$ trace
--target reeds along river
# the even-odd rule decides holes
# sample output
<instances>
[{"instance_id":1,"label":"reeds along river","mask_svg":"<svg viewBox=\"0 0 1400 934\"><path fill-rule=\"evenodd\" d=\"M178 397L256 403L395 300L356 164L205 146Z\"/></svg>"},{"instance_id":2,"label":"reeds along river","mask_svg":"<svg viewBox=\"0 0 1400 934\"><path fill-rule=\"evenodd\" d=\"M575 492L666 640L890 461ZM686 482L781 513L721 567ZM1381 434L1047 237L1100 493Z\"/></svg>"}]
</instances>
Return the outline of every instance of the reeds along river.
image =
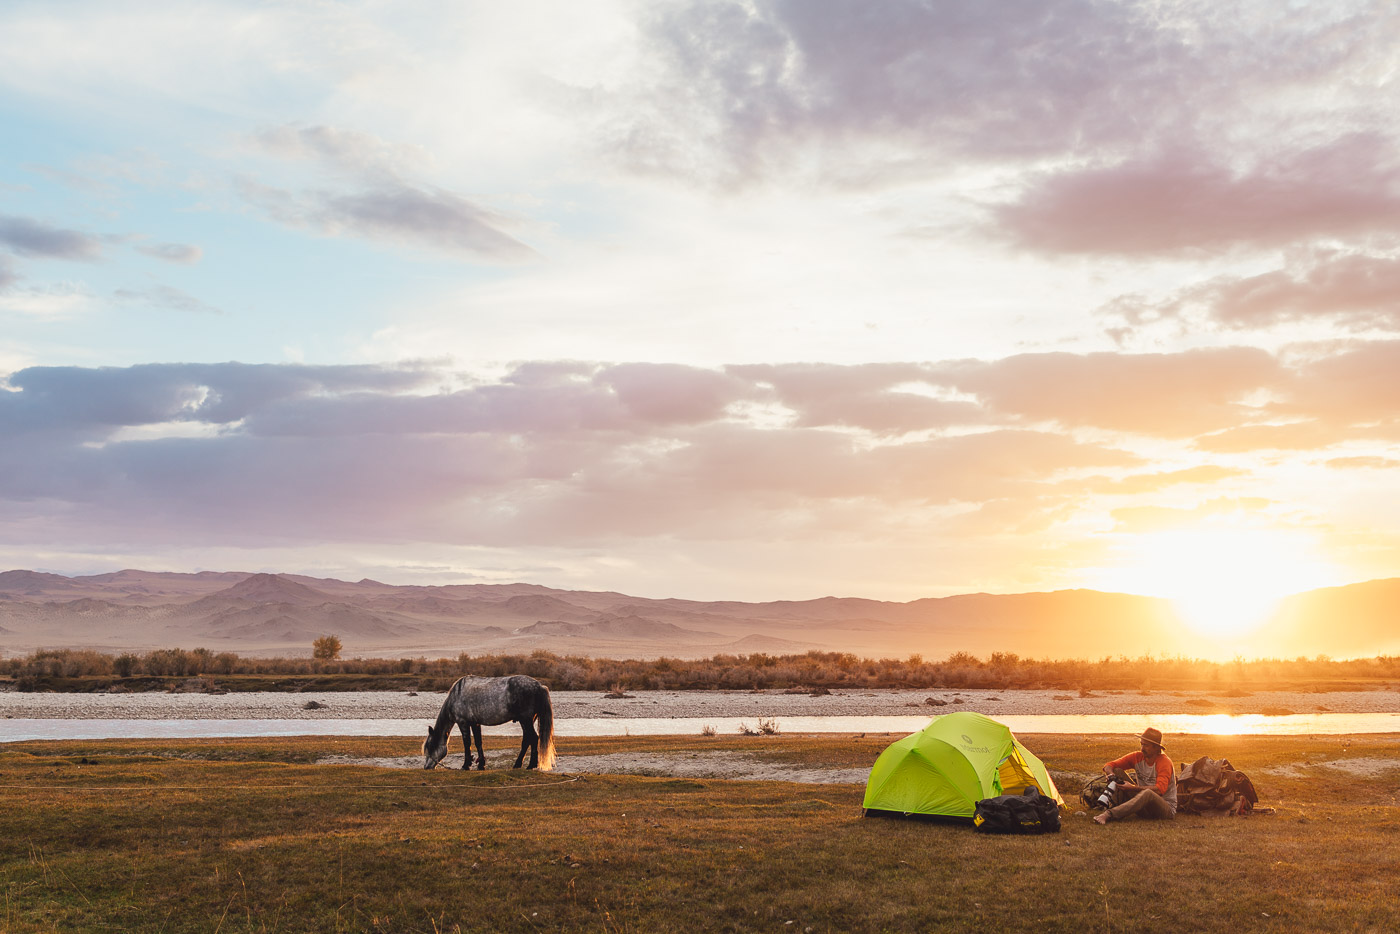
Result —
<instances>
[{"instance_id":1,"label":"reeds along river","mask_svg":"<svg viewBox=\"0 0 1400 934\"><path fill-rule=\"evenodd\" d=\"M276 736L421 736L426 719L0 719L0 742L72 739L259 737ZM1259 715L1132 714L1124 715L998 715L993 717L1019 733L1136 734L1151 724L1169 734L1254 735L1285 735L1375 733L1400 733L1400 713L1325 713L1275 716ZM724 735L760 729L759 718L607 718L558 719L555 724L557 736L698 735L708 727ZM932 718L925 716L866 716L832 717L794 716L762 719L784 733L912 733L926 726ZM518 735L519 726L508 724L483 729L486 734Z\"/></svg>"}]
</instances>

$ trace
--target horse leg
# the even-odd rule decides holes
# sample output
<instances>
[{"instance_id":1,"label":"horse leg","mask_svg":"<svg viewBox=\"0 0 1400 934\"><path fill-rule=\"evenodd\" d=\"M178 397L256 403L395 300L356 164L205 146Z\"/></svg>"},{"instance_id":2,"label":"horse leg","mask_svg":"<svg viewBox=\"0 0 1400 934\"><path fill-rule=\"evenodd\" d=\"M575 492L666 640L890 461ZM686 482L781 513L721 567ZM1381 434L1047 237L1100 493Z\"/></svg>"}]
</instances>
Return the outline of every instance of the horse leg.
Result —
<instances>
[{"instance_id":1,"label":"horse leg","mask_svg":"<svg viewBox=\"0 0 1400 934\"><path fill-rule=\"evenodd\" d=\"M470 770L472 761L471 738L471 724L459 722L458 726L460 735L464 746L464 762L462 766L462 770Z\"/></svg>"},{"instance_id":2,"label":"horse leg","mask_svg":"<svg viewBox=\"0 0 1400 934\"><path fill-rule=\"evenodd\" d=\"M522 728L522 738L520 751L514 764L514 768L520 768L527 749L530 753L529 769L537 768L538 762L538 745L539 739L533 725L533 717L528 717L519 721Z\"/></svg>"},{"instance_id":3,"label":"horse leg","mask_svg":"<svg viewBox=\"0 0 1400 934\"><path fill-rule=\"evenodd\" d=\"M471 726L471 731L475 742L478 764L478 770L484 770L485 766L485 759L482 747L482 725L474 722Z\"/></svg>"}]
</instances>

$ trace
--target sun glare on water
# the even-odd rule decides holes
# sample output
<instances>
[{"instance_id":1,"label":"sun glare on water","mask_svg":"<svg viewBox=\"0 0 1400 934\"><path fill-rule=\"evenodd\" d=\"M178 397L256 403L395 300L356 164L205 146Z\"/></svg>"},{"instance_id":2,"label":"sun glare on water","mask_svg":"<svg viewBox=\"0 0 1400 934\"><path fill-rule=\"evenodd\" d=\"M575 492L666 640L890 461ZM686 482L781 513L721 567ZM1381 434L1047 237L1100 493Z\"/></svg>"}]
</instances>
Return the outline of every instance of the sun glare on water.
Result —
<instances>
[{"instance_id":1,"label":"sun glare on water","mask_svg":"<svg viewBox=\"0 0 1400 934\"><path fill-rule=\"evenodd\" d=\"M1309 542L1296 535L1269 530L1225 528L1178 530L1149 533L1136 537L1130 546L1133 567L1114 577L1131 592L1170 598L1183 622L1199 634L1223 643L1247 635L1265 623L1285 595L1336 583L1330 567L1316 558Z\"/></svg>"}]
</instances>

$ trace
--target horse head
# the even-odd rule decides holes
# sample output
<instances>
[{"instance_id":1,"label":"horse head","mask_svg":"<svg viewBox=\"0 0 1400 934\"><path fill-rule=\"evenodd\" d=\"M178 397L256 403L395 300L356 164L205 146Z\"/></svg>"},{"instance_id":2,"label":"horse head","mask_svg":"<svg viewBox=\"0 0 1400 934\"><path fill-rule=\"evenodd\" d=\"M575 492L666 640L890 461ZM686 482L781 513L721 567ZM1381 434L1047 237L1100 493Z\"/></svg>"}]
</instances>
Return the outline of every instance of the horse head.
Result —
<instances>
[{"instance_id":1,"label":"horse head","mask_svg":"<svg viewBox=\"0 0 1400 934\"><path fill-rule=\"evenodd\" d=\"M424 758L424 770L431 770L447 755L447 731L443 731L442 736L438 735L434 728L430 726L425 740L422 747Z\"/></svg>"}]
</instances>

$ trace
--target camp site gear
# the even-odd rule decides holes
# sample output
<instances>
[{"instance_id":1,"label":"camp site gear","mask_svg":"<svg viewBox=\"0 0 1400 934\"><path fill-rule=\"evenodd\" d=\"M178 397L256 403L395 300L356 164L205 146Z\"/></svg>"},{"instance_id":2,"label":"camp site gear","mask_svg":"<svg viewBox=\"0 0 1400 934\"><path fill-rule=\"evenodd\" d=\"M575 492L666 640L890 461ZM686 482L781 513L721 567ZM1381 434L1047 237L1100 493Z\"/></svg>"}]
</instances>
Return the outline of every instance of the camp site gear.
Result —
<instances>
[{"instance_id":1,"label":"camp site gear","mask_svg":"<svg viewBox=\"0 0 1400 934\"><path fill-rule=\"evenodd\" d=\"M1121 786L1113 788L1109 787L1117 782L1116 777L1108 775L1100 775L1086 784L1080 794L1081 799L1089 809L1110 807L1123 802L1127 798L1127 793ZM1136 770L1128 769L1125 774L1129 782L1136 784L1137 780ZM1106 795L1108 799L1107 805L1103 800Z\"/></svg>"},{"instance_id":2,"label":"camp site gear","mask_svg":"<svg viewBox=\"0 0 1400 934\"><path fill-rule=\"evenodd\" d=\"M1258 796L1250 780L1244 773L1237 771L1228 759L1216 760L1204 756L1183 768L1178 780L1179 811L1185 813L1238 816L1248 815L1258 802Z\"/></svg>"},{"instance_id":3,"label":"camp site gear","mask_svg":"<svg viewBox=\"0 0 1400 934\"><path fill-rule=\"evenodd\" d=\"M863 804L867 813L888 813L973 819L977 802L1005 794L1017 794L1032 786L1061 807L1064 802L1041 761L1023 746L1005 725L975 712L958 712L934 718L923 730L896 741L880 754L870 772Z\"/></svg>"},{"instance_id":4,"label":"camp site gear","mask_svg":"<svg viewBox=\"0 0 1400 934\"><path fill-rule=\"evenodd\" d=\"M979 832L998 834L1040 834L1060 831L1061 825L1058 803L1053 799L1040 794L1036 787L1029 787L1020 795L1004 795L977 801L974 816L974 826Z\"/></svg>"},{"instance_id":5,"label":"camp site gear","mask_svg":"<svg viewBox=\"0 0 1400 934\"><path fill-rule=\"evenodd\" d=\"M1104 806L1100 800L1107 792L1110 779L1107 775L1100 775L1086 784L1079 795L1085 806L1091 809Z\"/></svg>"}]
</instances>

